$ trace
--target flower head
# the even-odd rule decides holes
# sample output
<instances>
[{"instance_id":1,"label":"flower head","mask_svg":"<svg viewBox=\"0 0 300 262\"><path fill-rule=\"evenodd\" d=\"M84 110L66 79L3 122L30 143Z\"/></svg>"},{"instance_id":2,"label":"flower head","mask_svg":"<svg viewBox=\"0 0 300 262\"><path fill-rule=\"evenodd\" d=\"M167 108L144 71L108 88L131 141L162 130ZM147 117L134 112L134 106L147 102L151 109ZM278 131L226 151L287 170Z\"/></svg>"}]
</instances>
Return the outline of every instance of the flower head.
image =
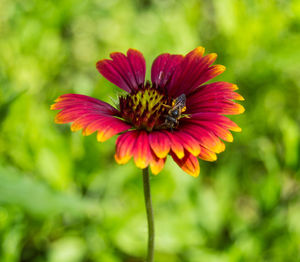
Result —
<instances>
[{"instance_id":1,"label":"flower head","mask_svg":"<svg viewBox=\"0 0 300 262\"><path fill-rule=\"evenodd\" d=\"M103 142L115 135L119 134L116 143L115 161L120 164L125 164L133 157L136 166L140 168L150 167L153 174L158 174L162 169L165 163L167 155L171 155L174 160L184 171L193 176L198 176L200 170L198 158L208 161L215 161L217 158L216 154L224 151L225 146L222 140L230 142L234 140L230 131L238 132L242 130L224 115L237 114L244 112L244 108L232 100L245 100L235 90L239 88L234 84L224 82L204 83L222 73L226 68L221 65L212 65L218 55L214 54L204 55L204 48L198 47L184 56L180 55L163 54L157 57L151 67L151 82L145 80L146 67L143 55L138 50L128 49L127 55L117 52L110 55L111 59L105 59L97 62L97 69L105 78L126 92L119 97L119 103L116 108L107 103L88 96L76 94L66 94L59 97L50 108L54 110L60 110L55 119L56 123L65 123L72 122L71 131L82 130L83 135L89 135L97 131L97 140Z\"/></svg>"}]
</instances>

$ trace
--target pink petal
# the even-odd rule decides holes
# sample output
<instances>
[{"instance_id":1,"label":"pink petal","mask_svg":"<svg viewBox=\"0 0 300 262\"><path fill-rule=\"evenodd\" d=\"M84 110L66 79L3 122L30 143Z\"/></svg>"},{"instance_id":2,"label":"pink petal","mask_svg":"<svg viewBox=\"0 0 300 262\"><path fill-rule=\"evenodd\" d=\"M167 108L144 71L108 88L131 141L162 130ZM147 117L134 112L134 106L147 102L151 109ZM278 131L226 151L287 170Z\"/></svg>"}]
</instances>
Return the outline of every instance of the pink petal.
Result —
<instances>
[{"instance_id":1,"label":"pink petal","mask_svg":"<svg viewBox=\"0 0 300 262\"><path fill-rule=\"evenodd\" d=\"M244 112L245 110L243 106L234 102L229 100L225 101L215 101L209 100L211 101L200 102L200 103L189 106L187 104L187 109L186 113L188 114L203 113L214 113L228 115L240 114Z\"/></svg>"},{"instance_id":2,"label":"pink petal","mask_svg":"<svg viewBox=\"0 0 300 262\"><path fill-rule=\"evenodd\" d=\"M55 101L56 103L51 106L51 110L70 109L84 109L82 108L90 109L94 109L102 113L107 114L114 115L118 114L118 110L113 107L109 104L95 98L84 95L78 94L65 94L58 97Z\"/></svg>"},{"instance_id":3,"label":"pink petal","mask_svg":"<svg viewBox=\"0 0 300 262\"><path fill-rule=\"evenodd\" d=\"M56 123L64 123L73 122L71 129L73 131L83 129L83 135L89 135L96 131L98 131L97 137L98 141L102 142L108 139L114 135L129 129L132 127L120 119L113 117L119 115L119 111L114 108L110 105L104 102L94 98L82 95L71 94L67 94L59 97L54 105L51 106L51 109L56 110L61 110L57 115L55 119Z\"/></svg>"},{"instance_id":4,"label":"pink petal","mask_svg":"<svg viewBox=\"0 0 300 262\"><path fill-rule=\"evenodd\" d=\"M179 166L184 171L190 175L196 177L198 176L200 172L200 168L199 163L197 158L190 153L189 152L185 152L185 156L181 159L180 159L173 153L171 153L171 155L173 159Z\"/></svg>"},{"instance_id":5,"label":"pink petal","mask_svg":"<svg viewBox=\"0 0 300 262\"><path fill-rule=\"evenodd\" d=\"M117 139L116 144L116 148L115 159L118 164L124 164L128 162L133 155L133 149L137 139L139 133L135 130L133 131L129 131L125 133L120 135Z\"/></svg>"},{"instance_id":6,"label":"pink petal","mask_svg":"<svg viewBox=\"0 0 300 262\"><path fill-rule=\"evenodd\" d=\"M165 133L158 131L154 131L149 134L149 142L152 149L157 156L157 157L162 158L166 157L170 150L170 141L168 137Z\"/></svg>"},{"instance_id":7,"label":"pink petal","mask_svg":"<svg viewBox=\"0 0 300 262\"><path fill-rule=\"evenodd\" d=\"M217 160L217 155L215 153L204 147L201 147L201 151L198 157L203 160L212 162Z\"/></svg>"},{"instance_id":8,"label":"pink petal","mask_svg":"<svg viewBox=\"0 0 300 262\"><path fill-rule=\"evenodd\" d=\"M199 119L190 119L189 122L203 128L208 131L211 132L222 139L226 141L231 142L233 141L233 137L230 131L226 128L222 126L211 121L212 122L197 120Z\"/></svg>"},{"instance_id":9,"label":"pink petal","mask_svg":"<svg viewBox=\"0 0 300 262\"><path fill-rule=\"evenodd\" d=\"M142 169L147 167L149 163L152 159L152 156L148 138L148 133L142 130L138 130L139 134L136 140L135 147L134 145L133 151L134 161L137 167L141 168Z\"/></svg>"},{"instance_id":10,"label":"pink petal","mask_svg":"<svg viewBox=\"0 0 300 262\"><path fill-rule=\"evenodd\" d=\"M197 113L190 115L190 118L182 119L182 121L187 123L192 122L194 120L206 122L212 122L232 131L239 132L241 131L241 128L235 123L226 117L222 115L220 115L216 113L212 113L206 112L208 113Z\"/></svg>"},{"instance_id":11,"label":"pink petal","mask_svg":"<svg viewBox=\"0 0 300 262\"><path fill-rule=\"evenodd\" d=\"M144 84L146 68L145 63L144 57L143 57L142 53L137 50L133 49L129 49L127 52L127 56L121 53L117 52L111 54L110 56L112 60L107 59L101 60L97 62L97 68L100 73L108 80L125 91L130 92L134 91Z\"/></svg>"},{"instance_id":12,"label":"pink petal","mask_svg":"<svg viewBox=\"0 0 300 262\"><path fill-rule=\"evenodd\" d=\"M235 103L231 100L245 100L242 96L233 91L238 88L234 84L223 82L215 82L217 83L206 84L208 85L201 86L193 92L187 96L187 114L192 113L203 112L207 111L210 112L214 112L222 114L237 114L242 113L244 109L241 105Z\"/></svg>"},{"instance_id":13,"label":"pink petal","mask_svg":"<svg viewBox=\"0 0 300 262\"><path fill-rule=\"evenodd\" d=\"M216 76L226 69L222 66L218 65L209 67L216 59L216 54L210 54L203 57L204 48L198 47L186 55L180 65L176 69L171 81L169 88L169 94L174 97L176 97L183 93L187 95L192 92L197 88L203 83Z\"/></svg>"},{"instance_id":14,"label":"pink petal","mask_svg":"<svg viewBox=\"0 0 300 262\"><path fill-rule=\"evenodd\" d=\"M178 158L181 159L184 157L184 148L181 141L178 136L174 136L173 133L172 133L168 131L164 130L161 132L163 132L169 137L170 141L171 151L175 153Z\"/></svg>"},{"instance_id":15,"label":"pink petal","mask_svg":"<svg viewBox=\"0 0 300 262\"><path fill-rule=\"evenodd\" d=\"M97 139L99 142L103 142L115 135L125 131L131 128L131 126L122 121L122 120L111 117L113 118L108 121L104 122L97 122L97 128L94 130L99 132L97 134Z\"/></svg>"},{"instance_id":16,"label":"pink petal","mask_svg":"<svg viewBox=\"0 0 300 262\"><path fill-rule=\"evenodd\" d=\"M204 147L214 152L219 153L225 150L225 145L213 132L203 128L202 127L195 124L193 124L187 123L182 126L181 131L189 134L196 139L201 147Z\"/></svg>"},{"instance_id":17,"label":"pink petal","mask_svg":"<svg viewBox=\"0 0 300 262\"><path fill-rule=\"evenodd\" d=\"M159 56L155 59L152 65L151 72L151 77L152 83L155 83L157 87L161 87L163 88L168 84L169 84L171 78L176 68L180 63L183 59L183 55L172 55L167 53Z\"/></svg>"},{"instance_id":18,"label":"pink petal","mask_svg":"<svg viewBox=\"0 0 300 262\"><path fill-rule=\"evenodd\" d=\"M158 158L154 153L153 151L152 154L152 158L150 162L150 167L152 174L156 175L157 174L163 169L166 159L167 158Z\"/></svg>"},{"instance_id":19,"label":"pink petal","mask_svg":"<svg viewBox=\"0 0 300 262\"><path fill-rule=\"evenodd\" d=\"M194 138L186 132L179 131L175 131L171 134L176 137L177 137L177 141L181 141L180 142L185 149L190 153L195 156L198 156L201 150L200 147L199 142Z\"/></svg>"}]
</instances>

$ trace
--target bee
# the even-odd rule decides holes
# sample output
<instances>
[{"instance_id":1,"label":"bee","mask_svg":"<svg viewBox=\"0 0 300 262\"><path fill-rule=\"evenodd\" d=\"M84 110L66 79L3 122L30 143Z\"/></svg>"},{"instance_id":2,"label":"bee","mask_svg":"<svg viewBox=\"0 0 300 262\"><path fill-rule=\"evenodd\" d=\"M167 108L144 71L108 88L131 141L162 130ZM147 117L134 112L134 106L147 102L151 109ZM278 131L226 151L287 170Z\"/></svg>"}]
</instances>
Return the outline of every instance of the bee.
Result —
<instances>
[{"instance_id":1,"label":"bee","mask_svg":"<svg viewBox=\"0 0 300 262\"><path fill-rule=\"evenodd\" d=\"M165 119L164 126L171 129L171 131L172 131L174 127L178 125L178 120L182 117L181 115L186 109L186 95L184 94L182 94L172 101L172 106L166 106L170 108L167 115L166 114Z\"/></svg>"}]
</instances>

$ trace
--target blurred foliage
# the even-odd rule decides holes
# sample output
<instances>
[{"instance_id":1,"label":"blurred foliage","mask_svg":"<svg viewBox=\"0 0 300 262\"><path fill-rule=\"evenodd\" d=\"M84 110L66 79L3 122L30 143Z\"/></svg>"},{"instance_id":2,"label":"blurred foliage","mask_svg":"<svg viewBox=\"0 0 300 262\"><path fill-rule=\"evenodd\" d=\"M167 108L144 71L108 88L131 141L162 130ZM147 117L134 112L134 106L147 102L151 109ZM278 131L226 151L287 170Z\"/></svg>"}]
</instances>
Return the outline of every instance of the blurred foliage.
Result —
<instances>
[{"instance_id":1,"label":"blurred foliage","mask_svg":"<svg viewBox=\"0 0 300 262\"><path fill-rule=\"evenodd\" d=\"M172 161L168 161L163 173L151 178L157 233L156 262L228 262L266 261L275 262L300 261L300 201L299 197L300 175L300 136L300 0L100 0L82 1L78 0L42 1L0 0L0 222L0 262L78 262L91 262L142 261L146 247L146 222L140 172L132 163L119 167L113 160L115 137L102 144L96 142L96 136L84 137L79 133L71 133L68 125L56 125L53 121L55 113L48 109L54 99L62 94L72 92L90 95L111 103L117 96L119 90L100 76L95 68L96 61L107 57L113 51L125 51L131 47L141 50L147 59L148 75L152 60L161 52L186 53L200 44L206 48L207 52L216 52L219 56L217 63L226 65L227 71L217 79L237 83L246 100L243 104L247 110L242 116L232 117L243 129L242 133L234 134L235 142L227 145L227 149L214 164L201 161L201 176L195 179L183 173Z\"/></svg>"}]
</instances>

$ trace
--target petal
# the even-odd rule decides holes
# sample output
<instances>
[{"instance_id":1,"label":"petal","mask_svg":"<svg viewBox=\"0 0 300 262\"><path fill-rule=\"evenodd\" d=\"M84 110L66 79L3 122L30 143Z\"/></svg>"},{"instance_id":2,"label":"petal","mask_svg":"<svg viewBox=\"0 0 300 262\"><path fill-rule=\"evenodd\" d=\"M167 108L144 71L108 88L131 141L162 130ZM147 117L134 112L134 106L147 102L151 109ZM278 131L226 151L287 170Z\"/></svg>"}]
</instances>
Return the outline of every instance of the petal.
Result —
<instances>
[{"instance_id":1,"label":"petal","mask_svg":"<svg viewBox=\"0 0 300 262\"><path fill-rule=\"evenodd\" d=\"M237 88L236 85L230 83L222 82L217 82L215 83L208 84L202 86L197 89L187 97L187 106L190 107L195 104L197 104L201 102L210 101L212 100L216 102L220 102L230 100L244 100L244 98L240 95L238 93L234 92L234 88Z\"/></svg>"},{"instance_id":2,"label":"petal","mask_svg":"<svg viewBox=\"0 0 300 262\"><path fill-rule=\"evenodd\" d=\"M178 131L174 131L173 134L174 137L175 135L178 139L176 140L180 141L183 147L194 156L198 156L201 150L199 143L190 135L186 132Z\"/></svg>"},{"instance_id":3,"label":"petal","mask_svg":"<svg viewBox=\"0 0 300 262\"><path fill-rule=\"evenodd\" d=\"M201 102L192 106L187 106L187 110L186 113L188 114L201 113L208 113L208 112L221 114L228 115L242 114L245 110L243 106L232 101L227 100L229 101L220 101L222 102L214 101L209 101Z\"/></svg>"},{"instance_id":4,"label":"petal","mask_svg":"<svg viewBox=\"0 0 300 262\"><path fill-rule=\"evenodd\" d=\"M98 61L96 66L99 72L108 80L125 91L130 92L137 90L140 86L144 84L146 68L145 64L145 60L141 52L132 48L127 51L127 56L121 53L117 52L111 54L110 56L113 60L106 59Z\"/></svg>"},{"instance_id":5,"label":"petal","mask_svg":"<svg viewBox=\"0 0 300 262\"><path fill-rule=\"evenodd\" d=\"M99 142L103 142L107 140L113 136L117 134L125 131L131 128L131 126L125 123L122 120L114 118L109 121L101 124L102 125L98 124L98 128L97 139Z\"/></svg>"},{"instance_id":6,"label":"petal","mask_svg":"<svg viewBox=\"0 0 300 262\"><path fill-rule=\"evenodd\" d=\"M57 115L55 119L56 123L63 123L74 122L71 126L71 130L75 131L83 129L83 135L89 135L98 130L97 140L102 142L119 133L129 129L131 126L119 119L113 116L118 116L119 112L114 108L108 104L104 102L88 96L72 94L68 94L60 97L56 100L57 102L53 105L52 105L51 109L58 110L62 109Z\"/></svg>"},{"instance_id":7,"label":"petal","mask_svg":"<svg viewBox=\"0 0 300 262\"><path fill-rule=\"evenodd\" d=\"M110 126L111 123L110 123L112 120L112 124L118 125L119 122L113 120L118 120L120 119L105 116L93 115L91 117L87 116L84 117L80 120L85 123L84 128L83 126L82 134L86 136L90 135L96 131L105 129L106 127ZM125 123L121 121L121 123L122 123L126 125ZM88 120L84 121L86 117L86 119ZM72 125L71 128L72 130Z\"/></svg>"},{"instance_id":8,"label":"petal","mask_svg":"<svg viewBox=\"0 0 300 262\"><path fill-rule=\"evenodd\" d=\"M220 65L210 66L215 60L217 56L216 54L209 54L203 57L204 48L198 47L186 55L183 60L177 68L172 78L169 88L169 94L174 97L176 97L183 93L187 95L192 92L197 88L203 83L223 72L225 69L225 67Z\"/></svg>"},{"instance_id":9,"label":"petal","mask_svg":"<svg viewBox=\"0 0 300 262\"><path fill-rule=\"evenodd\" d=\"M51 110L58 110L62 109L72 111L74 111L79 110L77 111L86 110L93 110L100 113L105 114L114 115L118 115L118 110L113 107L109 104L100 100L88 96L77 94L64 94L59 97L55 100L55 104L51 105ZM72 120L63 121L65 120L58 117L57 121L60 123L64 123L72 121Z\"/></svg>"},{"instance_id":10,"label":"petal","mask_svg":"<svg viewBox=\"0 0 300 262\"><path fill-rule=\"evenodd\" d=\"M194 124L193 124L188 123L183 125L181 129L182 131L187 133L194 137L198 142L201 147L204 147L214 152L219 153L224 151L225 149L225 144L213 133L201 127Z\"/></svg>"},{"instance_id":11,"label":"petal","mask_svg":"<svg viewBox=\"0 0 300 262\"><path fill-rule=\"evenodd\" d=\"M161 131L163 132L168 136L170 140L170 144L172 152L174 152L179 159L182 159L184 156L184 148L179 138L180 137L175 136L170 132L165 130Z\"/></svg>"},{"instance_id":12,"label":"petal","mask_svg":"<svg viewBox=\"0 0 300 262\"><path fill-rule=\"evenodd\" d=\"M222 91L220 92L212 90L213 91L203 91L200 86L196 91L200 91L198 93L193 95L188 98L189 103L189 107L194 104L195 104L208 101L220 102L229 100L239 100L241 101L245 99L242 96L235 92L229 91Z\"/></svg>"},{"instance_id":13,"label":"petal","mask_svg":"<svg viewBox=\"0 0 300 262\"><path fill-rule=\"evenodd\" d=\"M136 140L138 136L138 131L130 131L120 135L117 139L116 144L116 148L115 159L118 164L124 164L128 162L132 156L133 154L133 150Z\"/></svg>"},{"instance_id":14,"label":"petal","mask_svg":"<svg viewBox=\"0 0 300 262\"><path fill-rule=\"evenodd\" d=\"M233 90L237 90L237 86L233 84L225 82L217 82L202 86L189 95L187 97L187 109L186 113L188 114L202 112L213 112L221 114L239 114L244 112L244 107L232 101L233 100L243 100L244 98Z\"/></svg>"},{"instance_id":15,"label":"petal","mask_svg":"<svg viewBox=\"0 0 300 262\"><path fill-rule=\"evenodd\" d=\"M202 83L204 83L217 76L224 72L226 69L226 67L222 65L214 65L206 69L198 80L198 85L194 87L198 88Z\"/></svg>"},{"instance_id":16,"label":"petal","mask_svg":"<svg viewBox=\"0 0 300 262\"><path fill-rule=\"evenodd\" d=\"M146 69L146 65L144 57L142 53L137 50L133 49L129 49L127 52L127 56L134 75L136 79L136 82L137 86L143 85L145 80Z\"/></svg>"},{"instance_id":17,"label":"petal","mask_svg":"<svg viewBox=\"0 0 300 262\"><path fill-rule=\"evenodd\" d=\"M74 121L71 126L71 131L75 132L76 131L83 129L87 126L88 126L89 123L93 121L97 118L97 115L92 115L86 116L84 113L82 116L74 120Z\"/></svg>"},{"instance_id":18,"label":"petal","mask_svg":"<svg viewBox=\"0 0 300 262\"><path fill-rule=\"evenodd\" d=\"M206 148L202 147L201 146L201 151L198 157L203 160L212 162L217 160L217 155L213 152Z\"/></svg>"},{"instance_id":19,"label":"petal","mask_svg":"<svg viewBox=\"0 0 300 262\"><path fill-rule=\"evenodd\" d=\"M151 172L155 175L156 175L163 169L166 159L167 158L158 158L152 151L152 158L150 162L150 166Z\"/></svg>"},{"instance_id":20,"label":"petal","mask_svg":"<svg viewBox=\"0 0 300 262\"><path fill-rule=\"evenodd\" d=\"M239 132L241 132L241 128L235 123L226 117L225 116L214 113L198 113L190 115L190 118L183 121L190 122L189 120L193 121L195 118L197 121L210 122L214 122L214 123L222 126L223 127L232 131Z\"/></svg>"},{"instance_id":21,"label":"petal","mask_svg":"<svg viewBox=\"0 0 300 262\"><path fill-rule=\"evenodd\" d=\"M150 147L148 139L148 135L146 131L140 130L137 138L136 141L133 151L134 159L136 166L143 169L147 167L149 163L152 159L152 156Z\"/></svg>"},{"instance_id":22,"label":"petal","mask_svg":"<svg viewBox=\"0 0 300 262\"><path fill-rule=\"evenodd\" d=\"M171 78L176 68L180 63L183 59L183 55L172 55L167 53L159 56L155 59L152 65L151 72L151 77L152 83L154 83L159 87L164 87L168 84L169 84Z\"/></svg>"},{"instance_id":23,"label":"petal","mask_svg":"<svg viewBox=\"0 0 300 262\"><path fill-rule=\"evenodd\" d=\"M198 176L200 172L200 168L199 163L197 158L188 152L185 152L185 156L181 159L180 159L173 153L171 153L173 159L181 168L184 171L190 175L196 177Z\"/></svg>"},{"instance_id":24,"label":"petal","mask_svg":"<svg viewBox=\"0 0 300 262\"><path fill-rule=\"evenodd\" d=\"M99 142L103 142L115 135L119 133L123 132L131 128L132 127L121 120L116 118L112 116L92 115L85 115L75 120L71 127L71 131L76 131L82 128L83 129L82 134L86 136L90 135L96 131L98 131L97 135L97 139Z\"/></svg>"},{"instance_id":25,"label":"petal","mask_svg":"<svg viewBox=\"0 0 300 262\"><path fill-rule=\"evenodd\" d=\"M232 142L233 141L233 137L230 131L222 126L211 121L212 122L197 120L199 119L191 119L190 118L189 123L197 124L196 125L203 128L208 131L213 133L218 137L228 142Z\"/></svg>"},{"instance_id":26,"label":"petal","mask_svg":"<svg viewBox=\"0 0 300 262\"><path fill-rule=\"evenodd\" d=\"M165 133L157 131L156 131L149 133L149 142L152 149L158 158L165 158L168 154L170 150L171 144L170 146L170 141L168 137Z\"/></svg>"},{"instance_id":27,"label":"petal","mask_svg":"<svg viewBox=\"0 0 300 262\"><path fill-rule=\"evenodd\" d=\"M238 90L238 88L236 84L231 83L222 81L217 81L219 82L215 82L208 84L204 85L203 84L199 90L207 90L224 91L234 91ZM198 89L197 88L196 93L198 90Z\"/></svg>"}]
</instances>

